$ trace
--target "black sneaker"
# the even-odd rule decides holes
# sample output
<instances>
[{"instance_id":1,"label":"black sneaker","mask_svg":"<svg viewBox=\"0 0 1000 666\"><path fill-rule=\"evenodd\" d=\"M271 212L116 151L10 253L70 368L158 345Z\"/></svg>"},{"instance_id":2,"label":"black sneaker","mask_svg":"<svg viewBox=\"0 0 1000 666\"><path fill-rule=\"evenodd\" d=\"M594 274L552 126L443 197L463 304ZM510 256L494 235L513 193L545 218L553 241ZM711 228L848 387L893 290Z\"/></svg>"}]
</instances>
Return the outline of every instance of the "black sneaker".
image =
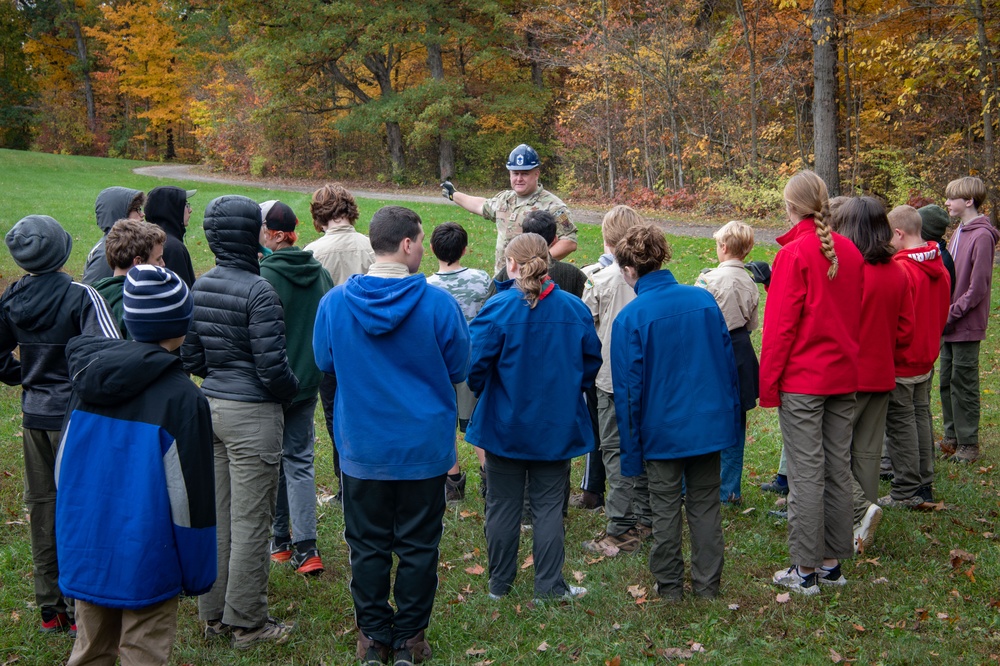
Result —
<instances>
[{"instance_id":1,"label":"black sneaker","mask_svg":"<svg viewBox=\"0 0 1000 666\"><path fill-rule=\"evenodd\" d=\"M831 585L844 585L847 583L847 579L842 575L840 563L839 563L829 570L822 567L816 570L817 579L820 584Z\"/></svg>"},{"instance_id":2,"label":"black sneaker","mask_svg":"<svg viewBox=\"0 0 1000 666\"><path fill-rule=\"evenodd\" d=\"M786 476L778 474L771 482L764 483L760 487L762 491L774 493L781 495L788 495L789 491L789 487Z\"/></svg>"},{"instance_id":3,"label":"black sneaker","mask_svg":"<svg viewBox=\"0 0 1000 666\"><path fill-rule=\"evenodd\" d=\"M918 489L917 494L919 496L927 503L934 503L932 485L928 485L922 487Z\"/></svg>"},{"instance_id":4,"label":"black sneaker","mask_svg":"<svg viewBox=\"0 0 1000 666\"><path fill-rule=\"evenodd\" d=\"M291 565L295 567L296 573L302 574L319 575L325 570L318 549L314 547L303 551L295 550L291 557Z\"/></svg>"},{"instance_id":5,"label":"black sneaker","mask_svg":"<svg viewBox=\"0 0 1000 666\"><path fill-rule=\"evenodd\" d=\"M414 666L415 664L411 651L405 647L394 650L392 665L395 666Z\"/></svg>"}]
</instances>

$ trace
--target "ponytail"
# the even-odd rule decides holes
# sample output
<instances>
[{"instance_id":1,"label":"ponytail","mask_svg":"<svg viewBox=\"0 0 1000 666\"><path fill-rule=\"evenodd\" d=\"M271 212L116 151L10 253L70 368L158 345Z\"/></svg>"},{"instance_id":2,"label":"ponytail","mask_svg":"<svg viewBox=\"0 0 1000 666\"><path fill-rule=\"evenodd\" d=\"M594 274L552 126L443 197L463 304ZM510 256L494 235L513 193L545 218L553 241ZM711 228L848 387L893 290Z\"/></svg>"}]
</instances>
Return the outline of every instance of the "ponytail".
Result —
<instances>
[{"instance_id":1,"label":"ponytail","mask_svg":"<svg viewBox=\"0 0 1000 666\"><path fill-rule=\"evenodd\" d=\"M548 245L540 235L532 233L523 233L512 239L505 250L505 256L514 260L519 265L519 275L515 280L518 289L522 292L529 307L533 309L538 303L549 269L549 256Z\"/></svg>"}]
</instances>

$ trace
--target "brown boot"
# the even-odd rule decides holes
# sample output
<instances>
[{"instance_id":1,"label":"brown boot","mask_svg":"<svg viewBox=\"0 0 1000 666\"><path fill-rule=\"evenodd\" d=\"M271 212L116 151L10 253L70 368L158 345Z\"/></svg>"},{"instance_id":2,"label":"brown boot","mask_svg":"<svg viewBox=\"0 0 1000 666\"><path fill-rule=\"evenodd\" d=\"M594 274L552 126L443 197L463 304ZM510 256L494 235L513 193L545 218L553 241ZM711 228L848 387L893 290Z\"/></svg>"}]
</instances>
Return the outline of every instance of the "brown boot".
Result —
<instances>
[{"instance_id":1,"label":"brown boot","mask_svg":"<svg viewBox=\"0 0 1000 666\"><path fill-rule=\"evenodd\" d=\"M949 458L949 461L957 463L975 463L979 458L979 448L977 444L975 445L960 445L954 455Z\"/></svg>"},{"instance_id":2,"label":"brown boot","mask_svg":"<svg viewBox=\"0 0 1000 666\"><path fill-rule=\"evenodd\" d=\"M380 666L388 663L390 652L389 646L383 644L373 639L369 638L359 631L356 654L362 665L363 666Z\"/></svg>"},{"instance_id":3,"label":"brown boot","mask_svg":"<svg viewBox=\"0 0 1000 666\"><path fill-rule=\"evenodd\" d=\"M957 445L957 441L955 438L943 436L936 444L935 446L942 455L946 457L954 455L956 453Z\"/></svg>"},{"instance_id":4,"label":"brown boot","mask_svg":"<svg viewBox=\"0 0 1000 666\"><path fill-rule=\"evenodd\" d=\"M424 631L420 631L418 634L406 640L403 646L394 650L392 662L393 666L410 666L421 663L430 658L432 652L429 644L424 637Z\"/></svg>"}]
</instances>

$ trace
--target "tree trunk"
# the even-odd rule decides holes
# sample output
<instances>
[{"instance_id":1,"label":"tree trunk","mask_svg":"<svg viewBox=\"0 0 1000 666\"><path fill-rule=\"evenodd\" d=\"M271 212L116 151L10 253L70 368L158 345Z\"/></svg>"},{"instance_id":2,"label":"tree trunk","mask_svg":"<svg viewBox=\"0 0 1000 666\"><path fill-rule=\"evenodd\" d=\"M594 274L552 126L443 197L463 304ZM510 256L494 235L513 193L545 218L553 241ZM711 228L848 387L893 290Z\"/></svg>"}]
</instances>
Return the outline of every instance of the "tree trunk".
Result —
<instances>
[{"instance_id":1,"label":"tree trunk","mask_svg":"<svg viewBox=\"0 0 1000 666\"><path fill-rule=\"evenodd\" d=\"M405 160L404 147L401 129L398 122L392 121L385 122L388 147L392 166L394 180L400 178L405 174Z\"/></svg>"},{"instance_id":2,"label":"tree trunk","mask_svg":"<svg viewBox=\"0 0 1000 666\"><path fill-rule=\"evenodd\" d=\"M984 170L991 178L995 165L993 115L993 108L995 101L991 92L995 83L991 78L992 60L990 56L990 46L986 33L985 18L982 0L970 0L970 7L976 20L979 55L980 84L981 88L983 133L983 154Z\"/></svg>"},{"instance_id":3,"label":"tree trunk","mask_svg":"<svg viewBox=\"0 0 1000 666\"><path fill-rule=\"evenodd\" d=\"M751 166L756 169L759 155L758 140L758 114L757 87L756 58L754 44L755 40L751 40L749 22L743 0L736 0L736 7L741 23L745 48L747 48L750 79L750 102L751 146Z\"/></svg>"},{"instance_id":4,"label":"tree trunk","mask_svg":"<svg viewBox=\"0 0 1000 666\"><path fill-rule=\"evenodd\" d=\"M525 32L525 39L526 47L530 61L531 76L533 85L539 89L544 88L544 81L542 65L536 57L537 45L537 41L534 31L529 27Z\"/></svg>"},{"instance_id":5,"label":"tree trunk","mask_svg":"<svg viewBox=\"0 0 1000 666\"><path fill-rule=\"evenodd\" d=\"M813 10L812 40L814 45L813 62L814 91L813 112L815 171L826 182L830 196L837 196L840 192L837 123L837 83L836 78L837 57L833 0L815 0Z\"/></svg>"},{"instance_id":6,"label":"tree trunk","mask_svg":"<svg viewBox=\"0 0 1000 666\"><path fill-rule=\"evenodd\" d=\"M74 19L70 19L69 25L73 32L76 46L76 56L80 66L81 75L83 82L86 103L88 127L91 132L96 132L96 112L87 47L79 22Z\"/></svg>"},{"instance_id":7,"label":"tree trunk","mask_svg":"<svg viewBox=\"0 0 1000 666\"><path fill-rule=\"evenodd\" d=\"M441 44L439 40L441 32L440 25L432 21L428 24L427 29L432 41L427 44L427 62L429 71L433 79L440 82L444 82L444 71ZM439 129L439 176L442 181L450 179L454 174L454 155L453 142L446 134L451 123L445 122Z\"/></svg>"}]
</instances>

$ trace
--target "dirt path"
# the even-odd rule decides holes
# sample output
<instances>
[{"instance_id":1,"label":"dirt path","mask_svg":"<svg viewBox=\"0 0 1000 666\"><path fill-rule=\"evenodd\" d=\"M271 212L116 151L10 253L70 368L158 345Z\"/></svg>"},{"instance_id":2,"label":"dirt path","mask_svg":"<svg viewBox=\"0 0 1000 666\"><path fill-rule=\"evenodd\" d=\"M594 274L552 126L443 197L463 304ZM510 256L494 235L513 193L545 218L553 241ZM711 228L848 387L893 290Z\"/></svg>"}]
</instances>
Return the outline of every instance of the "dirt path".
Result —
<instances>
[{"instance_id":1,"label":"dirt path","mask_svg":"<svg viewBox=\"0 0 1000 666\"><path fill-rule=\"evenodd\" d=\"M325 181L316 181L273 178L256 178L210 172L206 167L193 165L157 165L133 169L134 173L161 179L181 180L241 186L262 187L270 189L308 193L317 189ZM701 238L709 238L717 227L715 223L703 225L673 221L656 214L644 213L644 217L657 224L667 233L674 235ZM393 201L441 204L441 197L409 192L375 191L350 187L350 191L356 198L375 199ZM574 222L599 226L604 212L576 207L571 210ZM758 242L773 243L777 234L775 229L757 227L754 232Z\"/></svg>"}]
</instances>

